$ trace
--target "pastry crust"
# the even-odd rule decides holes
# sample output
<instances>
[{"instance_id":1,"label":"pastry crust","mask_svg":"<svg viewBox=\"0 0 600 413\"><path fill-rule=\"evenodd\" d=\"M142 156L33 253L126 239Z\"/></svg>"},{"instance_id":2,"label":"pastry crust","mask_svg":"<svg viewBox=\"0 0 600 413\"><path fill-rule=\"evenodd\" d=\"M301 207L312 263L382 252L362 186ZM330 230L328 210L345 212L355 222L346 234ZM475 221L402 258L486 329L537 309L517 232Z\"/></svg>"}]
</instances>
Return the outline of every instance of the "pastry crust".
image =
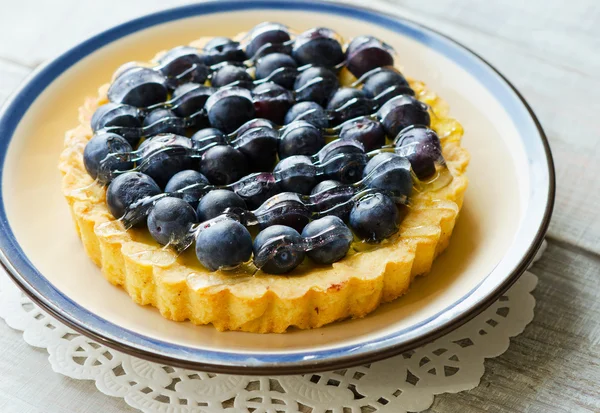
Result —
<instances>
[{"instance_id":1,"label":"pastry crust","mask_svg":"<svg viewBox=\"0 0 600 413\"><path fill-rule=\"evenodd\" d=\"M192 248L179 257L173 252L158 245L145 230L127 230L109 213L105 200L106 188L97 183L88 175L83 164L83 150L92 133L90 119L97 107L106 102L107 85L102 86L97 97L88 99L80 109L78 126L66 133L65 146L60 158L59 168L63 175L62 188L69 205L75 225L86 252L110 282L123 287L137 304L155 306L165 318L177 321L189 320L199 325L212 323L218 330L233 330L261 333L282 333L292 326L304 329L318 327L345 318L360 318L374 310L382 303L391 301L406 293L413 278L429 271L434 260L448 245L463 199L467 184L465 172L469 162L469 154L460 144L463 133L462 125L448 116L448 106L421 82L409 80L417 98L431 106L432 127L441 138L444 156L454 180L441 190L414 194L411 205L401 225L399 234L387 240L380 246L363 251L352 249L347 257L332 265L317 266L307 260L287 276L265 274L249 265L235 272L209 272L198 263Z\"/></svg>"}]
</instances>

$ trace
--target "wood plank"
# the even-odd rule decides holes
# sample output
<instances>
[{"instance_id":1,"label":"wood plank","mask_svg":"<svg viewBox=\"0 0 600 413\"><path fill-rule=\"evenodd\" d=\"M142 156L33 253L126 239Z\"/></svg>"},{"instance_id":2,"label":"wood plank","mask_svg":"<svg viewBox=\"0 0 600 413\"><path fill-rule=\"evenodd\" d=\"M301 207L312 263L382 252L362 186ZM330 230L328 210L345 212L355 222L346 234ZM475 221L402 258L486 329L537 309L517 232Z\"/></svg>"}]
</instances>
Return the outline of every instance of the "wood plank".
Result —
<instances>
[{"instance_id":1,"label":"wood plank","mask_svg":"<svg viewBox=\"0 0 600 413\"><path fill-rule=\"evenodd\" d=\"M537 302L533 321L522 334L513 339L507 352L497 358L486 360L486 371L479 386L472 390L456 394L446 394L437 396L429 412L487 411L494 412L551 412L563 411L600 412L600 303L598 299L598 282L600 278L600 257L576 250L571 247L551 243L542 259L533 267L532 272L540 278L534 294Z\"/></svg>"}]
</instances>

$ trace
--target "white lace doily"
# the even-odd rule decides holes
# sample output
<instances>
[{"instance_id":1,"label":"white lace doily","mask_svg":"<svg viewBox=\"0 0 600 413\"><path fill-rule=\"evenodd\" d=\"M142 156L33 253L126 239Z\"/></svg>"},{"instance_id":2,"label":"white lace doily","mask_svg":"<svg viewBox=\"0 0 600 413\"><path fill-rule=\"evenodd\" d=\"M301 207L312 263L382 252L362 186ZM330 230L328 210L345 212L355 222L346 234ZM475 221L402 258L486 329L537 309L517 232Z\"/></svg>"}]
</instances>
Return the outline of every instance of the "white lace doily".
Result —
<instances>
[{"instance_id":1,"label":"white lace doily","mask_svg":"<svg viewBox=\"0 0 600 413\"><path fill-rule=\"evenodd\" d=\"M121 397L131 406L145 412L176 413L242 411L258 413L301 412L322 413L399 412L424 410L431 405L435 394L463 391L477 386L484 371L484 359L498 356L508 349L510 338L519 334L532 319L535 301L531 293L537 282L536 276L527 271L508 292L489 308L469 322L451 333L427 345L384 361L358 367L323 373L292 376L257 377L205 373L156 364L115 351L69 329L36 306L4 275L0 275L0 315L10 327L23 331L23 337L29 345L48 349L52 370L75 379L93 380L100 391L110 396Z\"/></svg>"}]
</instances>

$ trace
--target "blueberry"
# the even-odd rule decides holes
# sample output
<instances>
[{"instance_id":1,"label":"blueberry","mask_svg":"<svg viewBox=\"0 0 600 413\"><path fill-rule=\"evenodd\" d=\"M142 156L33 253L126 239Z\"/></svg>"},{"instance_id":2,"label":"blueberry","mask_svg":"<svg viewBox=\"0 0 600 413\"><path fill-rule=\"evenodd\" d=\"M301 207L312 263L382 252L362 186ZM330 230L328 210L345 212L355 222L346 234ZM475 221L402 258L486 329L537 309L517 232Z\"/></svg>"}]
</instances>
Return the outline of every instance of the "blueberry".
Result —
<instances>
[{"instance_id":1,"label":"blueberry","mask_svg":"<svg viewBox=\"0 0 600 413\"><path fill-rule=\"evenodd\" d=\"M305 121L293 121L286 126L280 139L278 152L281 159L294 155L312 155L317 153L325 144L325 140L320 130L313 125Z\"/></svg>"},{"instance_id":2,"label":"blueberry","mask_svg":"<svg viewBox=\"0 0 600 413\"><path fill-rule=\"evenodd\" d=\"M276 225L285 225L300 231L308 224L312 215L312 210L308 207L300 194L293 192L282 192L268 199L253 212L256 217L261 229Z\"/></svg>"},{"instance_id":3,"label":"blueberry","mask_svg":"<svg viewBox=\"0 0 600 413\"><path fill-rule=\"evenodd\" d=\"M169 83L174 86L186 82L204 83L207 78L209 73L209 69L204 62L205 58L196 48L188 46L180 46L170 50L161 57L158 62L159 64L158 69L161 73L169 78Z\"/></svg>"},{"instance_id":4,"label":"blueberry","mask_svg":"<svg viewBox=\"0 0 600 413\"><path fill-rule=\"evenodd\" d=\"M226 139L225 134L221 130L214 128L205 128L199 130L192 135L191 139L194 143L193 142L194 147L201 149L205 147L214 143L221 144L226 144Z\"/></svg>"},{"instance_id":5,"label":"blueberry","mask_svg":"<svg viewBox=\"0 0 600 413\"><path fill-rule=\"evenodd\" d=\"M249 260L252 253L252 238L248 230L240 223L232 219L224 219L201 228L196 237L196 255L202 265L211 271L215 271L219 269L226 269L235 267Z\"/></svg>"},{"instance_id":6,"label":"blueberry","mask_svg":"<svg viewBox=\"0 0 600 413\"><path fill-rule=\"evenodd\" d=\"M132 68L126 71L115 79L108 91L108 98L111 102L126 104L137 107L147 107L165 101L168 95L165 77L157 71L147 68Z\"/></svg>"},{"instance_id":7,"label":"blueberry","mask_svg":"<svg viewBox=\"0 0 600 413\"><path fill-rule=\"evenodd\" d=\"M148 229L152 237L161 245L168 245L182 249L189 245L189 240L191 227L197 220L196 214L193 208L186 202L180 198L170 197L166 197L160 199L155 203L150 212L147 219L147 223Z\"/></svg>"},{"instance_id":8,"label":"blueberry","mask_svg":"<svg viewBox=\"0 0 600 413\"><path fill-rule=\"evenodd\" d=\"M312 101L324 106L339 86L339 82L337 76L332 70L322 67L311 67L299 73L295 81L294 86L296 93L296 99L299 101Z\"/></svg>"},{"instance_id":9,"label":"blueberry","mask_svg":"<svg viewBox=\"0 0 600 413\"><path fill-rule=\"evenodd\" d=\"M215 65L215 64L227 61L232 62L242 62L247 59L246 55L239 43L225 37L215 37L207 43L204 49L205 59L205 63L209 66Z\"/></svg>"},{"instance_id":10,"label":"blueberry","mask_svg":"<svg viewBox=\"0 0 600 413\"><path fill-rule=\"evenodd\" d=\"M358 117L360 118L350 120L342 124L341 130L339 134L340 139L355 140L362 143L366 152L368 152L377 149L384 145L386 137L385 132L382 126L378 121L365 117Z\"/></svg>"},{"instance_id":11,"label":"blueberry","mask_svg":"<svg viewBox=\"0 0 600 413\"><path fill-rule=\"evenodd\" d=\"M121 219L129 206L142 199L160 194L162 192L160 188L154 180L145 174L138 172L128 172L118 176L112 181L108 187L106 195L106 200L108 208L111 213L116 219ZM144 220L132 223L135 225L142 223Z\"/></svg>"},{"instance_id":12,"label":"blueberry","mask_svg":"<svg viewBox=\"0 0 600 413\"><path fill-rule=\"evenodd\" d=\"M321 182L314 187L311 192L311 195L315 195L327 190L341 186L343 185L339 182L334 180L326 180Z\"/></svg>"},{"instance_id":13,"label":"blueberry","mask_svg":"<svg viewBox=\"0 0 600 413\"><path fill-rule=\"evenodd\" d=\"M341 63L344 59L344 54L341 46L339 42L336 38L336 34L332 30L325 28L313 28L299 35L295 40L292 51L292 55L300 66L311 64L317 66L334 67Z\"/></svg>"},{"instance_id":14,"label":"blueberry","mask_svg":"<svg viewBox=\"0 0 600 413\"><path fill-rule=\"evenodd\" d=\"M344 87L337 90L331 98L328 104L327 109L333 113L334 123L340 123L361 116L368 115L374 110L373 103L370 99L368 99L362 90L353 88Z\"/></svg>"},{"instance_id":15,"label":"blueberry","mask_svg":"<svg viewBox=\"0 0 600 413\"><path fill-rule=\"evenodd\" d=\"M369 175L375 168L377 166L383 162L395 157L399 156L393 152L383 152L376 155L372 158L370 160L365 167L363 174L363 178Z\"/></svg>"},{"instance_id":16,"label":"blueberry","mask_svg":"<svg viewBox=\"0 0 600 413\"><path fill-rule=\"evenodd\" d=\"M272 53L259 58L256 64L256 79L267 79L288 89L292 88L297 74L297 65L294 59L287 54L279 53Z\"/></svg>"},{"instance_id":17,"label":"blueberry","mask_svg":"<svg viewBox=\"0 0 600 413\"><path fill-rule=\"evenodd\" d=\"M118 135L111 133L101 133L93 136L88 142L85 147L83 155L84 165L89 175L103 184L108 183L112 177L112 173L116 171L126 171L133 168L133 163L119 160L111 157L107 158L108 154L123 153L127 153L133 150L131 146L125 139Z\"/></svg>"},{"instance_id":18,"label":"blueberry","mask_svg":"<svg viewBox=\"0 0 600 413\"><path fill-rule=\"evenodd\" d=\"M220 89L208 99L205 106L211 126L219 129L227 133L233 132L246 122L254 118L255 114L254 106L250 92L248 90L238 87L229 87L231 88Z\"/></svg>"},{"instance_id":19,"label":"blueberry","mask_svg":"<svg viewBox=\"0 0 600 413\"><path fill-rule=\"evenodd\" d=\"M286 114L295 102L293 93L283 87L272 82L267 82L256 86L253 90L253 99L257 117L268 119L278 125L282 125Z\"/></svg>"},{"instance_id":20,"label":"blueberry","mask_svg":"<svg viewBox=\"0 0 600 413\"><path fill-rule=\"evenodd\" d=\"M355 190L349 186L344 186L341 182L333 180L326 180L315 186L311 192L311 203L317 206L319 212L323 214L336 216L344 221L348 220L350 211L352 207L352 202L349 202L355 194Z\"/></svg>"},{"instance_id":21,"label":"blueberry","mask_svg":"<svg viewBox=\"0 0 600 413\"><path fill-rule=\"evenodd\" d=\"M358 36L351 41L346 51L346 65L348 69L354 76L358 78L369 71L379 67L392 66L394 62L392 54L392 50L389 46L377 39L371 36Z\"/></svg>"},{"instance_id":22,"label":"blueberry","mask_svg":"<svg viewBox=\"0 0 600 413\"><path fill-rule=\"evenodd\" d=\"M197 169L198 161L193 155L191 148L191 140L183 136L172 134L159 134L143 142L140 146L142 160L139 164L140 172L144 173L152 177L161 188L164 188L168 181L178 172L189 169Z\"/></svg>"},{"instance_id":23,"label":"blueberry","mask_svg":"<svg viewBox=\"0 0 600 413\"><path fill-rule=\"evenodd\" d=\"M285 191L295 192L301 194L309 194L317 182L316 174L317 172L316 168L309 157L300 155L294 155L280 161L274 168L273 173L281 188Z\"/></svg>"},{"instance_id":24,"label":"blueberry","mask_svg":"<svg viewBox=\"0 0 600 413\"><path fill-rule=\"evenodd\" d=\"M255 172L262 172L271 171L277 159L277 149L279 142L279 132L272 127L264 126L260 126L244 130L233 143L236 148L246 156L250 169Z\"/></svg>"},{"instance_id":25,"label":"blueberry","mask_svg":"<svg viewBox=\"0 0 600 413\"><path fill-rule=\"evenodd\" d=\"M163 108L158 108L151 111L145 118L143 122L144 130L144 134L147 136L151 136L163 133L171 133L179 135L184 135L186 130L185 125L185 121L181 118L177 117L173 111Z\"/></svg>"},{"instance_id":26,"label":"blueberry","mask_svg":"<svg viewBox=\"0 0 600 413\"><path fill-rule=\"evenodd\" d=\"M142 126L139 109L129 105L114 103L110 102L99 107L92 116L91 123L92 130L95 132L104 128L117 127L134 128L138 128ZM132 133L131 135L127 134L120 135L125 138L131 145L132 147L136 147L139 142L140 134L138 133Z\"/></svg>"},{"instance_id":27,"label":"blueberry","mask_svg":"<svg viewBox=\"0 0 600 413\"><path fill-rule=\"evenodd\" d=\"M227 145L218 145L211 148L204 153L201 159L200 166L200 171L208 178L210 182L216 185L226 185L238 180L247 174L248 168L246 157L239 150Z\"/></svg>"},{"instance_id":28,"label":"blueberry","mask_svg":"<svg viewBox=\"0 0 600 413\"><path fill-rule=\"evenodd\" d=\"M226 65L217 70L219 71L213 74L210 85L216 88L234 84L240 87L249 88L253 87L252 78L247 72L245 67L243 67L232 65Z\"/></svg>"},{"instance_id":29,"label":"blueberry","mask_svg":"<svg viewBox=\"0 0 600 413\"><path fill-rule=\"evenodd\" d=\"M176 88L173 94L174 105L172 109L175 114L180 117L188 117L202 110L207 100L215 91L213 88L193 83L185 83Z\"/></svg>"},{"instance_id":30,"label":"blueberry","mask_svg":"<svg viewBox=\"0 0 600 413\"><path fill-rule=\"evenodd\" d=\"M362 89L368 97L375 99L376 98L378 104L381 105L396 96L404 94L414 95L414 91L410 87L403 75L394 68L382 68L382 69L374 73L369 74L365 80Z\"/></svg>"},{"instance_id":31,"label":"blueberry","mask_svg":"<svg viewBox=\"0 0 600 413\"><path fill-rule=\"evenodd\" d=\"M253 244L253 250L256 258L260 254L268 254L269 252L274 255L265 262L261 269L265 272L271 274L283 274L289 272L301 264L305 256L305 252L297 246L302 240L300 234L293 228L281 225L273 225L260 232L256 237ZM282 240L277 243L275 240L282 237L286 237L286 241ZM277 246L275 251L268 249L270 244L273 249ZM270 241L275 243L269 244Z\"/></svg>"},{"instance_id":32,"label":"blueberry","mask_svg":"<svg viewBox=\"0 0 600 413\"><path fill-rule=\"evenodd\" d=\"M254 27L250 32L250 40L246 48L246 54L250 57L256 57L255 54L264 55L270 52L271 49L275 46L282 45L290 40L290 35L287 27L278 23L264 22Z\"/></svg>"},{"instance_id":33,"label":"blueberry","mask_svg":"<svg viewBox=\"0 0 600 413\"><path fill-rule=\"evenodd\" d=\"M396 206L390 197L380 193L376 193L367 195L355 202L350 214L349 224L353 231L361 238L367 242L376 243L392 235L398 231L398 220L399 214Z\"/></svg>"},{"instance_id":34,"label":"blueberry","mask_svg":"<svg viewBox=\"0 0 600 413\"><path fill-rule=\"evenodd\" d=\"M378 110L377 115L388 137L395 138L400 131L411 125L417 125L430 126L430 118L427 105L408 95L401 95L391 99L387 102Z\"/></svg>"},{"instance_id":35,"label":"blueberry","mask_svg":"<svg viewBox=\"0 0 600 413\"><path fill-rule=\"evenodd\" d=\"M296 120L304 120L312 124L318 128L322 129L327 127L329 122L328 117L324 109L318 104L314 102L300 102L292 106L286 114L284 121L286 125Z\"/></svg>"},{"instance_id":36,"label":"blueberry","mask_svg":"<svg viewBox=\"0 0 600 413\"><path fill-rule=\"evenodd\" d=\"M348 155L353 154L364 154L365 150L363 145L360 141L356 140L348 139L337 139L332 141L323 147L317 154L318 161L323 164L340 154Z\"/></svg>"},{"instance_id":37,"label":"blueberry","mask_svg":"<svg viewBox=\"0 0 600 413\"><path fill-rule=\"evenodd\" d=\"M426 127L418 126L407 128L399 133L394 142L395 147L402 149L401 153L409 159L413 170L419 179L425 179L430 177L436 173L436 163L443 162L442 147L438 136L434 131Z\"/></svg>"},{"instance_id":38,"label":"blueberry","mask_svg":"<svg viewBox=\"0 0 600 413\"><path fill-rule=\"evenodd\" d=\"M238 208L244 210L248 209L243 199L235 193L231 191L222 189L213 189L201 198L197 208L197 215L200 223L221 215L227 208Z\"/></svg>"},{"instance_id":39,"label":"blueberry","mask_svg":"<svg viewBox=\"0 0 600 413\"><path fill-rule=\"evenodd\" d=\"M327 216L311 222L303 229L302 237L307 238L317 236L326 231L335 231L335 238L330 241L317 246L313 249L308 251L307 254L314 262L321 264L330 264L343 258L348 252L353 241L353 234L340 218L336 216Z\"/></svg>"},{"instance_id":40,"label":"blueberry","mask_svg":"<svg viewBox=\"0 0 600 413\"><path fill-rule=\"evenodd\" d=\"M363 173L365 184L370 188L378 189L391 192L394 196L408 198L412 192L413 182L411 172L411 166L408 159L394 153L383 153L377 155L369 161Z\"/></svg>"},{"instance_id":41,"label":"blueberry","mask_svg":"<svg viewBox=\"0 0 600 413\"><path fill-rule=\"evenodd\" d=\"M174 192L193 185L209 185L209 182L207 178L199 172L194 170L185 170L174 174L165 187L165 192ZM185 190L182 199L188 203L194 208L198 206L198 201L204 192L199 186L194 188Z\"/></svg>"},{"instance_id":42,"label":"blueberry","mask_svg":"<svg viewBox=\"0 0 600 413\"><path fill-rule=\"evenodd\" d=\"M255 209L261 206L269 198L281 192L279 186L271 173L256 173L248 175L237 181L235 185L232 187L233 191L245 201L249 209Z\"/></svg>"}]
</instances>

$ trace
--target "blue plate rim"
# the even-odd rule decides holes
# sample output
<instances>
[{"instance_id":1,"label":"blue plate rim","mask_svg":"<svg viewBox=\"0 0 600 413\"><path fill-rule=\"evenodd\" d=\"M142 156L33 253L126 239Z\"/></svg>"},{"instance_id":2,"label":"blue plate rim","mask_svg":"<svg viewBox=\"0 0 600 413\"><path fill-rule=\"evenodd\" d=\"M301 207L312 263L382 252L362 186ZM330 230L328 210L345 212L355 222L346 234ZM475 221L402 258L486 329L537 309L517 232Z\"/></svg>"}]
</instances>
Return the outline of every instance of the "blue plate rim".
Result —
<instances>
[{"instance_id":1,"label":"blue plate rim","mask_svg":"<svg viewBox=\"0 0 600 413\"><path fill-rule=\"evenodd\" d=\"M324 2L316 0L258 0L254 1L228 0L187 5L157 12L123 23L91 37L35 70L5 104L0 112L0 176L3 176L5 157L14 131L36 97L61 74L88 54L120 38L155 25L194 16L223 12L260 9L314 11L335 14L383 25L389 29L410 37L445 55L478 77L480 81L487 79L490 83L486 86L496 86L494 96L501 101L497 94L501 94L519 113L510 113L516 128L521 130L515 119L525 117L529 132L533 132L538 139L529 143L541 144L548 175L548 186L541 215L541 220L522 256L501 283L495 285L471 307L457 311L481 286L485 280L455 303L411 330L415 331L431 325L423 334L411 337L402 331L354 345L307 352L235 353L197 349L156 340L115 325L79 306L52 286L34 267L16 241L6 215L2 182L0 182L0 231L6 236L0 237L0 262L17 284L38 305L77 331L110 347L138 357L175 366L219 373L248 374L291 374L321 371L371 362L398 354L429 342L458 327L485 309L512 285L529 265L541 243L548 227L554 204L555 188L554 163L547 138L532 109L515 87L494 67L470 49L439 32L400 16L387 16L378 11L350 4ZM443 317L455 309L453 318ZM465 59L461 65L456 59ZM465 68L465 61L471 65Z\"/></svg>"}]
</instances>

